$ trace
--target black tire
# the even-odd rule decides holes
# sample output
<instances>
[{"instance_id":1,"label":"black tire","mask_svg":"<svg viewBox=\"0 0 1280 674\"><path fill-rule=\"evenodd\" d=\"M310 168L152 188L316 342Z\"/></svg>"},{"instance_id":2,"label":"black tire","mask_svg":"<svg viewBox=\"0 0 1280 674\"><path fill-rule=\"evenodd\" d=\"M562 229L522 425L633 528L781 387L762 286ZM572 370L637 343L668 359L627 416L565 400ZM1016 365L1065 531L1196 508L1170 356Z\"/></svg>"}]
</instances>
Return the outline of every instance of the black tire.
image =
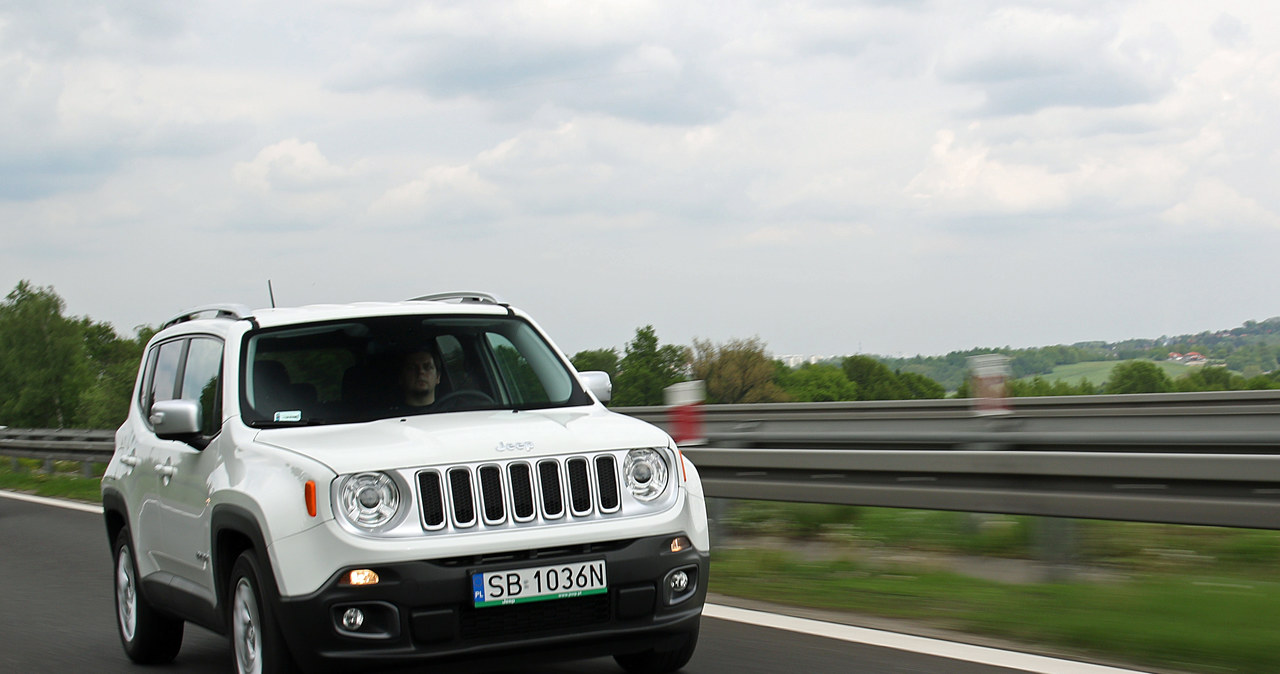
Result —
<instances>
[{"instance_id":1,"label":"black tire","mask_svg":"<svg viewBox=\"0 0 1280 674\"><path fill-rule=\"evenodd\" d=\"M252 550L247 550L239 556L233 566L227 591L228 621L228 634L231 639L233 657L238 674L288 674L298 670L279 629L272 606L265 593L274 591L264 584L263 578L269 578Z\"/></svg>"},{"instance_id":2,"label":"black tire","mask_svg":"<svg viewBox=\"0 0 1280 674\"><path fill-rule=\"evenodd\" d=\"M164 664L172 661L180 651L184 630L184 621L159 612L147 602L140 589L136 558L129 530L124 527L117 535L113 548L115 602L118 631L123 648L130 659L139 664Z\"/></svg>"},{"instance_id":3,"label":"black tire","mask_svg":"<svg viewBox=\"0 0 1280 674\"><path fill-rule=\"evenodd\" d=\"M613 657L618 665L630 674L664 674L678 670L689 662L696 648L700 629L696 626L687 636L686 641L680 646L673 650L661 651L650 650L637 653L617 654Z\"/></svg>"}]
</instances>

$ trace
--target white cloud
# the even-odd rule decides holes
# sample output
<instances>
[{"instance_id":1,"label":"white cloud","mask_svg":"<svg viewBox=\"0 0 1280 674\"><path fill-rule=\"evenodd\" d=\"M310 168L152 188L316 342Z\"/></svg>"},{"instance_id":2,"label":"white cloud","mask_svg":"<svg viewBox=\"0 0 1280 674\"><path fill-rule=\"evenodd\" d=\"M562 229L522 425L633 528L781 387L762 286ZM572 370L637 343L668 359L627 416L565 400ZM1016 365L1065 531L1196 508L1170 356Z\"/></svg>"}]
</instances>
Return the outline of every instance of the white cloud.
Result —
<instances>
[{"instance_id":1,"label":"white cloud","mask_svg":"<svg viewBox=\"0 0 1280 674\"><path fill-rule=\"evenodd\" d=\"M263 148L252 161L237 163L233 170L234 178L238 183L262 192L276 191L289 192L311 192L328 189L340 184L350 174L347 170L333 164L322 154L315 142L304 142L296 138L290 138Z\"/></svg>"},{"instance_id":2,"label":"white cloud","mask_svg":"<svg viewBox=\"0 0 1280 674\"><path fill-rule=\"evenodd\" d=\"M486 221L499 216L504 210L501 194L495 185L483 179L470 166L433 166L417 179L390 189L370 206L371 220L378 226L392 226L425 222L457 223Z\"/></svg>"},{"instance_id":3,"label":"white cloud","mask_svg":"<svg viewBox=\"0 0 1280 674\"><path fill-rule=\"evenodd\" d=\"M990 150L979 143L957 146L955 132L948 130L938 131L928 166L907 185L907 194L935 209L960 210L972 213L990 213L1013 214L1058 211L1070 201L1072 175L1050 173L1044 166L1003 162L992 157Z\"/></svg>"},{"instance_id":4,"label":"white cloud","mask_svg":"<svg viewBox=\"0 0 1280 674\"><path fill-rule=\"evenodd\" d=\"M1223 230L1242 230L1247 232L1262 228L1280 231L1280 214L1265 208L1256 201L1241 194L1229 185L1217 179L1207 179L1195 185L1193 189L1175 204L1162 213L1162 219L1187 232L1210 235Z\"/></svg>"},{"instance_id":5,"label":"white cloud","mask_svg":"<svg viewBox=\"0 0 1280 674\"><path fill-rule=\"evenodd\" d=\"M970 342L1035 344L1062 339L1160 334L1172 318L1206 330L1228 309L1233 320L1276 314L1267 254L1280 246L1273 175L1280 171L1280 49L1262 37L1280 33L1280 18L1260 3L1136 0L1090 5L1061 1L726 3L633 2L608 4L357 1L151 5L58 1L0 8L0 213L8 245L0 248L0 285L27 278L65 292L75 311L130 326L197 300L253 300L270 274L289 302L392 298L466 284L497 290L535 311L572 349L620 345L638 324L655 323L664 338L760 336L779 352L948 350ZM1139 311L1129 289L1133 272L1164 295L1217 298ZM226 274L189 279L191 250L230 259ZM562 301L567 287L583 293L573 307ZM628 312L583 311L622 303ZM142 282L119 270L146 269ZM1185 272L1229 268L1232 274Z\"/></svg>"}]
</instances>

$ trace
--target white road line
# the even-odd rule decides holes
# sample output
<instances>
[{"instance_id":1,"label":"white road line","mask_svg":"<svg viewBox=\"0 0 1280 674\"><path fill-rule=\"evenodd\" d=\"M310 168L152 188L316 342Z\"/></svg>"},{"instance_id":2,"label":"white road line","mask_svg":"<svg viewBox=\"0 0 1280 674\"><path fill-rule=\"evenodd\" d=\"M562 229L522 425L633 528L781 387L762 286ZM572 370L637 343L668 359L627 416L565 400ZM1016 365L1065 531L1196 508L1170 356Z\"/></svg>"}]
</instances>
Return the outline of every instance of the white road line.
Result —
<instances>
[{"instance_id":1,"label":"white road line","mask_svg":"<svg viewBox=\"0 0 1280 674\"><path fill-rule=\"evenodd\" d=\"M1059 674L1143 674L1137 671L1060 659L872 629L713 604L706 604L703 614L708 617L846 641L1031 672ZM36 496L23 493L0 490L1 497L96 514L103 513L102 507L73 501Z\"/></svg>"},{"instance_id":2,"label":"white road line","mask_svg":"<svg viewBox=\"0 0 1280 674\"><path fill-rule=\"evenodd\" d=\"M57 499L4 490L0 490L0 497L58 507L96 514L102 514L104 509L100 506L61 499Z\"/></svg>"},{"instance_id":3,"label":"white road line","mask_svg":"<svg viewBox=\"0 0 1280 674\"><path fill-rule=\"evenodd\" d=\"M891 632L713 604L706 604L703 616L852 642L1025 671L1058 674L1143 674L1137 671L1061 659Z\"/></svg>"}]
</instances>

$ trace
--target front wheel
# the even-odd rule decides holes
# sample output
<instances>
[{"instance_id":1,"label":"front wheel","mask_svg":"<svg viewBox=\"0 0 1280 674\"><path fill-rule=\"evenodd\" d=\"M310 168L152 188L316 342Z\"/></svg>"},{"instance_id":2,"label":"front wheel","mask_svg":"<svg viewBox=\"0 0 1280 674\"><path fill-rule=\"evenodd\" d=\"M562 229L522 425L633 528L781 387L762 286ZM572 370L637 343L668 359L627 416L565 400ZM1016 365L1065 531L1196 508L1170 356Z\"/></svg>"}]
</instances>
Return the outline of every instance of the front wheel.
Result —
<instances>
[{"instance_id":1,"label":"front wheel","mask_svg":"<svg viewBox=\"0 0 1280 674\"><path fill-rule=\"evenodd\" d=\"M696 627L687 636L685 641L675 649L662 651L650 650L638 653L618 654L613 657L618 665L630 674L664 674L678 670L690 661L696 648L700 629Z\"/></svg>"},{"instance_id":2,"label":"front wheel","mask_svg":"<svg viewBox=\"0 0 1280 674\"><path fill-rule=\"evenodd\" d=\"M270 674L292 672L297 670L281 634L270 606L266 600L263 569L252 551L246 551L240 555L233 566L229 587L229 628L237 674Z\"/></svg>"},{"instance_id":3,"label":"front wheel","mask_svg":"<svg viewBox=\"0 0 1280 674\"><path fill-rule=\"evenodd\" d=\"M115 563L114 581L118 631L123 648L130 659L141 664L164 664L172 661L180 650L184 631L184 621L159 612L150 605L142 594L129 530L125 528L118 533L113 546L113 556Z\"/></svg>"}]
</instances>

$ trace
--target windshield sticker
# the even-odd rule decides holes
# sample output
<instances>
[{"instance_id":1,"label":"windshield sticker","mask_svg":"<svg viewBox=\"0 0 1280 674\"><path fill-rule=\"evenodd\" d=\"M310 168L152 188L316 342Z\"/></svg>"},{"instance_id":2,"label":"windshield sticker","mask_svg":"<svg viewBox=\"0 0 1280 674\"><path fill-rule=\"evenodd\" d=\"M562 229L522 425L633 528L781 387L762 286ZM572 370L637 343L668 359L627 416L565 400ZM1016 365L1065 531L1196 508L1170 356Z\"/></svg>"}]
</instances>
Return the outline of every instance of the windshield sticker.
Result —
<instances>
[{"instance_id":1,"label":"windshield sticker","mask_svg":"<svg viewBox=\"0 0 1280 674\"><path fill-rule=\"evenodd\" d=\"M294 411L278 411L274 413L274 422L298 422L302 420L302 415L301 411L296 410Z\"/></svg>"}]
</instances>

